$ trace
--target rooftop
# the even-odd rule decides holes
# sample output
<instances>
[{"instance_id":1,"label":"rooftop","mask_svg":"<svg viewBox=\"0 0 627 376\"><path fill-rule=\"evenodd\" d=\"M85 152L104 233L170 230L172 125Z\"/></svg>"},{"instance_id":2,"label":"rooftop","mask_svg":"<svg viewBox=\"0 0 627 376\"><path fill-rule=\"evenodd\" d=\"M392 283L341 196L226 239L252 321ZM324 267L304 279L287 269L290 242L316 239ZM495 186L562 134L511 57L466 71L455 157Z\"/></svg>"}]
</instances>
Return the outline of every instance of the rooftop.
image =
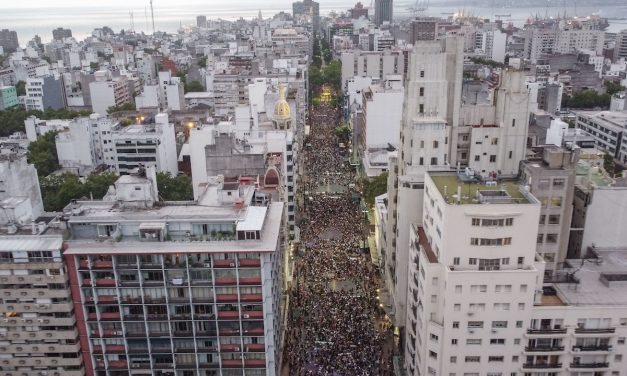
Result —
<instances>
[{"instance_id":1,"label":"rooftop","mask_svg":"<svg viewBox=\"0 0 627 376\"><path fill-rule=\"evenodd\" d=\"M526 195L521 191L518 181L512 180L505 180L486 182L482 182L475 178L469 177L465 174L458 174L454 172L445 172L441 173L429 173L429 175L441 194L450 205L457 202L457 193L458 187L461 187L461 198L459 204L526 204L536 202L530 194Z\"/></svg>"},{"instance_id":2,"label":"rooftop","mask_svg":"<svg viewBox=\"0 0 627 376\"><path fill-rule=\"evenodd\" d=\"M0 251L4 252L21 251L59 251L62 247L63 240L61 236L0 236Z\"/></svg>"},{"instance_id":3,"label":"rooftop","mask_svg":"<svg viewBox=\"0 0 627 376\"><path fill-rule=\"evenodd\" d=\"M596 251L598 258L586 259L569 259L565 262L571 268L567 269L580 283L555 283L554 286L565 303L571 305L627 305L627 295L625 291L627 284L627 249L617 250Z\"/></svg>"}]
</instances>

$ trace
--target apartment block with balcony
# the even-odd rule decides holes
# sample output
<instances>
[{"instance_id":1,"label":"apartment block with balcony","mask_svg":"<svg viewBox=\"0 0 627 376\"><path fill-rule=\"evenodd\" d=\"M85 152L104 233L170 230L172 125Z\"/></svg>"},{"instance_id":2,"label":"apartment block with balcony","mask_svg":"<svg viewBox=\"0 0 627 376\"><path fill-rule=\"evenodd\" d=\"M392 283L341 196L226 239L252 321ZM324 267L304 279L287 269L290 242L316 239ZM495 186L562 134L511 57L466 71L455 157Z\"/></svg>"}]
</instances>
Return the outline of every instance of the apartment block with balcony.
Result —
<instances>
[{"instance_id":1,"label":"apartment block with balcony","mask_svg":"<svg viewBox=\"0 0 627 376\"><path fill-rule=\"evenodd\" d=\"M536 283L543 273L544 263L535 257L535 239L540 203L514 181L504 181L498 185L477 184L463 175L458 175L454 172L428 172L426 176L422 226L413 226L410 235L410 254L404 351L407 371L412 375L443 374L462 375L468 372L482 374L497 370L515 371L521 368L523 359L516 345L528 327L533 307Z\"/></svg>"},{"instance_id":2,"label":"apartment block with balcony","mask_svg":"<svg viewBox=\"0 0 627 376\"><path fill-rule=\"evenodd\" d=\"M147 177L135 176L136 184L116 184L114 201L78 201L66 208L71 236L65 253L88 375L276 375L278 371L281 275L283 243L282 224L283 204L271 202L251 186L233 182L213 182L197 202L156 202L154 174L147 172Z\"/></svg>"},{"instance_id":3,"label":"apartment block with balcony","mask_svg":"<svg viewBox=\"0 0 627 376\"><path fill-rule=\"evenodd\" d=\"M7 376L27 375L78 376L85 375L73 305L71 299L68 276L61 254L63 242L61 235L42 234L47 230L46 226L41 229L37 226L20 228L13 224L6 227L7 231L0 230L0 281L0 363L0 375Z\"/></svg>"}]
</instances>

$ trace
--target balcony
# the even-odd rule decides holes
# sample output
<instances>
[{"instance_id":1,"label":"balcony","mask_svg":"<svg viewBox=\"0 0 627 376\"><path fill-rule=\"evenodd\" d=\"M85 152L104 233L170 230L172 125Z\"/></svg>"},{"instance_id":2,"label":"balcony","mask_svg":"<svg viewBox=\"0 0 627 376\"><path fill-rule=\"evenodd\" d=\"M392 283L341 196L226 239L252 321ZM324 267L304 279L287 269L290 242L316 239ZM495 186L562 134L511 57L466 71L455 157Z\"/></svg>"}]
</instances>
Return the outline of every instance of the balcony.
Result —
<instances>
[{"instance_id":1,"label":"balcony","mask_svg":"<svg viewBox=\"0 0 627 376\"><path fill-rule=\"evenodd\" d=\"M215 285L218 286L233 285L237 285L237 279L235 278L227 278L223 277L225 278L216 278L215 281Z\"/></svg>"},{"instance_id":2,"label":"balcony","mask_svg":"<svg viewBox=\"0 0 627 376\"><path fill-rule=\"evenodd\" d=\"M120 281L120 286L123 287L138 287L140 286L140 282L136 280L124 280Z\"/></svg>"},{"instance_id":3,"label":"balcony","mask_svg":"<svg viewBox=\"0 0 627 376\"><path fill-rule=\"evenodd\" d=\"M603 368L609 368L609 362L594 362L592 363L572 363L570 364L570 368L577 369L577 370L586 369L597 370Z\"/></svg>"},{"instance_id":4,"label":"balcony","mask_svg":"<svg viewBox=\"0 0 627 376\"><path fill-rule=\"evenodd\" d=\"M543 327L539 328L533 328L527 329L527 333L530 334L538 335L561 334L566 334L567 330L566 328L556 328L546 327Z\"/></svg>"},{"instance_id":5,"label":"balcony","mask_svg":"<svg viewBox=\"0 0 627 376\"><path fill-rule=\"evenodd\" d=\"M144 321L144 315L142 314L125 314L124 316L124 320L127 321Z\"/></svg>"},{"instance_id":6,"label":"balcony","mask_svg":"<svg viewBox=\"0 0 627 376\"><path fill-rule=\"evenodd\" d=\"M214 337L217 335L217 331L215 330L197 330L196 332L196 336L199 337Z\"/></svg>"},{"instance_id":7,"label":"balcony","mask_svg":"<svg viewBox=\"0 0 627 376\"><path fill-rule=\"evenodd\" d=\"M192 352L197 351L195 352L202 353L207 353L216 352L217 350L217 348L213 347L200 347L196 349L197 350L192 349Z\"/></svg>"},{"instance_id":8,"label":"balcony","mask_svg":"<svg viewBox=\"0 0 627 376\"><path fill-rule=\"evenodd\" d=\"M168 331L158 331L154 330L156 331L150 331L148 335L150 337L170 337L170 332Z\"/></svg>"},{"instance_id":9,"label":"balcony","mask_svg":"<svg viewBox=\"0 0 627 376\"><path fill-rule=\"evenodd\" d=\"M87 260L80 260L79 263L79 270L85 270L89 269L89 261Z\"/></svg>"},{"instance_id":10,"label":"balcony","mask_svg":"<svg viewBox=\"0 0 627 376\"><path fill-rule=\"evenodd\" d=\"M114 287L116 286L116 282L115 279L96 279L95 282L97 287Z\"/></svg>"},{"instance_id":11,"label":"balcony","mask_svg":"<svg viewBox=\"0 0 627 376\"><path fill-rule=\"evenodd\" d=\"M526 346L525 348L525 352L555 352L564 351L564 346Z\"/></svg>"},{"instance_id":12,"label":"balcony","mask_svg":"<svg viewBox=\"0 0 627 376\"><path fill-rule=\"evenodd\" d=\"M214 368L217 369L219 368L219 364L217 363L199 363L199 368L204 369L210 369Z\"/></svg>"},{"instance_id":13,"label":"balcony","mask_svg":"<svg viewBox=\"0 0 627 376\"><path fill-rule=\"evenodd\" d=\"M223 352L239 352L241 351L241 347L239 345L235 344L221 344L220 347L220 351Z\"/></svg>"},{"instance_id":14,"label":"balcony","mask_svg":"<svg viewBox=\"0 0 627 376\"><path fill-rule=\"evenodd\" d=\"M213 267L216 268L234 268L236 265L236 260L213 260Z\"/></svg>"},{"instance_id":15,"label":"balcony","mask_svg":"<svg viewBox=\"0 0 627 376\"><path fill-rule=\"evenodd\" d=\"M237 294L216 294L216 302L221 303L234 302L238 302L238 298Z\"/></svg>"},{"instance_id":16,"label":"balcony","mask_svg":"<svg viewBox=\"0 0 627 376\"><path fill-rule=\"evenodd\" d=\"M128 362L124 361L110 361L109 364L109 369L127 369L128 367Z\"/></svg>"},{"instance_id":17,"label":"balcony","mask_svg":"<svg viewBox=\"0 0 627 376\"><path fill-rule=\"evenodd\" d=\"M572 351L575 352L607 352L612 351L612 346L606 345L584 346L583 346L576 345L572 347Z\"/></svg>"},{"instance_id":18,"label":"balcony","mask_svg":"<svg viewBox=\"0 0 627 376\"><path fill-rule=\"evenodd\" d=\"M254 328L247 330L244 331L244 335L255 336L263 336L264 334L264 328L262 327L260 328Z\"/></svg>"},{"instance_id":19,"label":"balcony","mask_svg":"<svg viewBox=\"0 0 627 376\"><path fill-rule=\"evenodd\" d=\"M242 360L238 359L235 360L231 359L223 359L222 362L222 367L225 368L242 368L243 364L242 365Z\"/></svg>"},{"instance_id":20,"label":"balcony","mask_svg":"<svg viewBox=\"0 0 627 376\"><path fill-rule=\"evenodd\" d=\"M103 320L120 320L121 316L119 312L108 312L104 313L101 313L100 315L100 319Z\"/></svg>"},{"instance_id":21,"label":"balcony","mask_svg":"<svg viewBox=\"0 0 627 376\"><path fill-rule=\"evenodd\" d=\"M123 345L106 345L105 348L106 353L115 354L122 354L126 352L125 346Z\"/></svg>"},{"instance_id":22,"label":"balcony","mask_svg":"<svg viewBox=\"0 0 627 376\"><path fill-rule=\"evenodd\" d=\"M102 331L102 337L107 338L113 338L120 337L124 334L123 333L122 331L106 329ZM100 335L100 331L96 330L95 329L92 333L93 337L99 337Z\"/></svg>"},{"instance_id":23,"label":"balcony","mask_svg":"<svg viewBox=\"0 0 627 376\"><path fill-rule=\"evenodd\" d=\"M241 286L242 285L261 285L261 277L250 277L246 278L242 277L239 282Z\"/></svg>"},{"instance_id":24,"label":"balcony","mask_svg":"<svg viewBox=\"0 0 627 376\"><path fill-rule=\"evenodd\" d=\"M185 320L191 320L192 318L192 317L191 313L187 314L174 314L170 316L171 320L176 320L180 321Z\"/></svg>"},{"instance_id":25,"label":"balcony","mask_svg":"<svg viewBox=\"0 0 627 376\"><path fill-rule=\"evenodd\" d=\"M148 354L149 352L149 351L148 347L129 347L128 352L130 354Z\"/></svg>"},{"instance_id":26,"label":"balcony","mask_svg":"<svg viewBox=\"0 0 627 376\"><path fill-rule=\"evenodd\" d=\"M524 363L523 366L524 369L555 369L560 368L562 367L562 363Z\"/></svg>"},{"instance_id":27,"label":"balcony","mask_svg":"<svg viewBox=\"0 0 627 376\"><path fill-rule=\"evenodd\" d=\"M239 336L240 334L240 330L238 329L233 329L225 328L219 330L219 335L222 336Z\"/></svg>"},{"instance_id":28,"label":"balcony","mask_svg":"<svg viewBox=\"0 0 627 376\"><path fill-rule=\"evenodd\" d=\"M262 294L241 294L240 297L240 301L243 302L262 302Z\"/></svg>"},{"instance_id":29,"label":"balcony","mask_svg":"<svg viewBox=\"0 0 627 376\"><path fill-rule=\"evenodd\" d=\"M92 268L95 269L112 269L113 267L113 262L111 261L94 261L92 264Z\"/></svg>"},{"instance_id":30,"label":"balcony","mask_svg":"<svg viewBox=\"0 0 627 376\"><path fill-rule=\"evenodd\" d=\"M167 321L168 317L168 315L166 314L147 314L146 317L148 321Z\"/></svg>"},{"instance_id":31,"label":"balcony","mask_svg":"<svg viewBox=\"0 0 627 376\"><path fill-rule=\"evenodd\" d=\"M248 344L244 345L245 352L264 352L265 350L265 344Z\"/></svg>"},{"instance_id":32,"label":"balcony","mask_svg":"<svg viewBox=\"0 0 627 376\"><path fill-rule=\"evenodd\" d=\"M242 318L245 319L263 319L263 311L244 311L246 312L242 312Z\"/></svg>"},{"instance_id":33,"label":"balcony","mask_svg":"<svg viewBox=\"0 0 627 376\"><path fill-rule=\"evenodd\" d=\"M101 296L97 296L98 305L99 304L117 304L117 296L107 295L103 295ZM93 297L91 299L93 302Z\"/></svg>"},{"instance_id":34,"label":"balcony","mask_svg":"<svg viewBox=\"0 0 627 376\"><path fill-rule=\"evenodd\" d=\"M575 333L578 334L608 334L615 333L615 328L587 328L579 327L575 329Z\"/></svg>"},{"instance_id":35,"label":"balcony","mask_svg":"<svg viewBox=\"0 0 627 376\"><path fill-rule=\"evenodd\" d=\"M191 331L174 331L173 334L173 336L178 337L193 337L194 335L195 334Z\"/></svg>"},{"instance_id":36,"label":"balcony","mask_svg":"<svg viewBox=\"0 0 627 376\"><path fill-rule=\"evenodd\" d=\"M218 319L224 319L229 320L238 319L240 315L241 314L237 311L224 311L222 312L218 312Z\"/></svg>"},{"instance_id":37,"label":"balcony","mask_svg":"<svg viewBox=\"0 0 627 376\"><path fill-rule=\"evenodd\" d=\"M239 260L239 266L242 267L260 267L261 265L261 261L258 259L241 259L243 260Z\"/></svg>"},{"instance_id":38,"label":"balcony","mask_svg":"<svg viewBox=\"0 0 627 376\"><path fill-rule=\"evenodd\" d=\"M248 368L264 368L266 365L266 363L264 359L250 359L244 361L244 366Z\"/></svg>"},{"instance_id":39,"label":"balcony","mask_svg":"<svg viewBox=\"0 0 627 376\"><path fill-rule=\"evenodd\" d=\"M170 353L172 352L172 348L168 346L162 346L160 347L152 347L152 353Z\"/></svg>"},{"instance_id":40,"label":"balcony","mask_svg":"<svg viewBox=\"0 0 627 376\"><path fill-rule=\"evenodd\" d=\"M91 279L83 279L82 283L82 287L91 287Z\"/></svg>"}]
</instances>

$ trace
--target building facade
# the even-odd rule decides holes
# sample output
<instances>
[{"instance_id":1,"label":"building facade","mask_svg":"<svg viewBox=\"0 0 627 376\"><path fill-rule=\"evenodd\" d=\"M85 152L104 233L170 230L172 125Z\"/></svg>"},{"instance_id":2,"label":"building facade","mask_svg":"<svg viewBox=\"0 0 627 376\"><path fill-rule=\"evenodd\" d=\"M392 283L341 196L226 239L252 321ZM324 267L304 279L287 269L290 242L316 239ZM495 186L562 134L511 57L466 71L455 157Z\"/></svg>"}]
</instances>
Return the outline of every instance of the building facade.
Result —
<instances>
[{"instance_id":1,"label":"building facade","mask_svg":"<svg viewBox=\"0 0 627 376\"><path fill-rule=\"evenodd\" d=\"M71 238L64 254L68 267L87 375L117 375L121 374L150 375L276 375L278 371L282 253L282 203L269 203L256 195L253 187L231 182L214 182L198 205L191 203L165 203L155 206L157 195L154 177L125 176L116 182L114 201L77 202L67 208Z\"/></svg>"},{"instance_id":2,"label":"building facade","mask_svg":"<svg viewBox=\"0 0 627 376\"><path fill-rule=\"evenodd\" d=\"M375 25L379 26L385 22L392 23L393 19L393 0L375 0L374 4L375 8L375 16L374 14L375 20Z\"/></svg>"}]
</instances>

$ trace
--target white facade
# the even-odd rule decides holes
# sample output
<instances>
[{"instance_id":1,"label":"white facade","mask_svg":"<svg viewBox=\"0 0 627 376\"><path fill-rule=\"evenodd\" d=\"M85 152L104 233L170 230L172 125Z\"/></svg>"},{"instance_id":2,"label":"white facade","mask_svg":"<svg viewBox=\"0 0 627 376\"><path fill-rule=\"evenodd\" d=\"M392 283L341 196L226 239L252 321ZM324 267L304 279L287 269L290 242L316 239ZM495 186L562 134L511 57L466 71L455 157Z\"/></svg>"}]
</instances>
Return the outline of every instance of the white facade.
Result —
<instances>
[{"instance_id":1,"label":"white facade","mask_svg":"<svg viewBox=\"0 0 627 376\"><path fill-rule=\"evenodd\" d=\"M0 213L0 224L4 225L11 222L21 225L29 224L40 217L44 211L37 171L32 164L28 164L26 156L11 152L6 152L3 149L0 158L0 206L3 210Z\"/></svg>"},{"instance_id":2,"label":"white facade","mask_svg":"<svg viewBox=\"0 0 627 376\"><path fill-rule=\"evenodd\" d=\"M362 93L363 102L362 109L364 116L364 126L362 144L363 150L379 147L386 147L390 144L398 148L399 143L399 138L402 115L404 91L402 84L401 77L397 75L398 79L393 82L389 76L387 81L381 85L370 87Z\"/></svg>"},{"instance_id":3,"label":"white facade","mask_svg":"<svg viewBox=\"0 0 627 376\"><path fill-rule=\"evenodd\" d=\"M172 77L169 71L159 72L158 76L160 93L160 105L162 110L170 110L179 111L185 109L184 104L184 91L182 83L178 77Z\"/></svg>"},{"instance_id":4,"label":"white facade","mask_svg":"<svg viewBox=\"0 0 627 376\"><path fill-rule=\"evenodd\" d=\"M168 115L163 112L155 116L155 124L141 125L132 125L125 127L117 127L112 134L112 138L114 143L116 170L121 175L130 173L134 169L141 166L155 166L158 172L166 172L176 176L178 169L174 124L169 123Z\"/></svg>"},{"instance_id":5,"label":"white facade","mask_svg":"<svg viewBox=\"0 0 627 376\"><path fill-rule=\"evenodd\" d=\"M107 115L107 108L115 106L121 106L126 103L130 103L131 99L129 94L128 81L125 77L112 78L110 72L106 71L99 71L95 73L96 79L95 81L90 83L89 87L91 98L93 112L103 115Z\"/></svg>"},{"instance_id":6,"label":"white facade","mask_svg":"<svg viewBox=\"0 0 627 376\"><path fill-rule=\"evenodd\" d=\"M92 134L89 122L79 121L71 121L69 126L59 131L55 140L57 153L59 164L62 168L69 169L76 169L79 175L83 175L89 172L95 168L97 164L96 155L94 149L94 144L92 138Z\"/></svg>"}]
</instances>

